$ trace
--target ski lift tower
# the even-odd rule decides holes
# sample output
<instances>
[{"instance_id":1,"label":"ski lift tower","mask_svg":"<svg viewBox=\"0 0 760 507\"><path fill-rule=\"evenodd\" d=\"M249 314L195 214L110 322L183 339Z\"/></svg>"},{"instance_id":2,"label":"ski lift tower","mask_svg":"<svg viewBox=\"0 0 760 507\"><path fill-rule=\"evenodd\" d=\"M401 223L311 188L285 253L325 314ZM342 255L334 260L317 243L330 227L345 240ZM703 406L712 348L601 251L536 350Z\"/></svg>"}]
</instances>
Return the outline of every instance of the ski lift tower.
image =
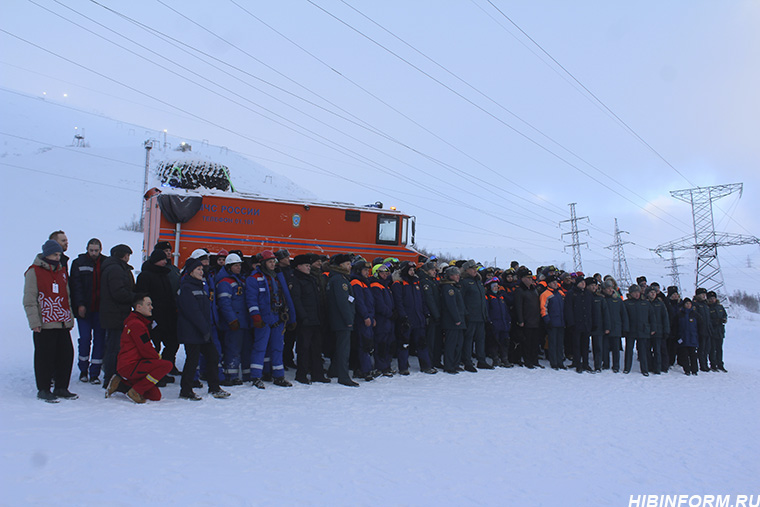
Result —
<instances>
[{"instance_id":1,"label":"ski lift tower","mask_svg":"<svg viewBox=\"0 0 760 507\"><path fill-rule=\"evenodd\" d=\"M691 204L692 208L694 228L694 234L658 246L653 251L659 255L664 251L687 250L694 249L696 254L696 287L702 287L710 291L715 291L719 298L727 303L728 299L724 289L724 282L718 258L718 247L722 247L749 244L760 244L760 240L756 237L715 231L712 207L712 202L736 192L742 193L743 183L730 184L671 191L671 195L677 199Z\"/></svg>"}]
</instances>

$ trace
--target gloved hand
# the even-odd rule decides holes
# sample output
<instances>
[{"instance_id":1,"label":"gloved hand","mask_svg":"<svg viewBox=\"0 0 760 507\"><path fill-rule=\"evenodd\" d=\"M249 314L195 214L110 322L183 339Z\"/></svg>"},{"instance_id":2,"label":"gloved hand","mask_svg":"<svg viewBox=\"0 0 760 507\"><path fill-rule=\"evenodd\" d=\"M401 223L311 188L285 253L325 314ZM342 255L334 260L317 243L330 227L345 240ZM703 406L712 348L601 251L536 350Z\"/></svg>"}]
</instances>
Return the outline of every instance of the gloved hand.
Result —
<instances>
[{"instance_id":1,"label":"gloved hand","mask_svg":"<svg viewBox=\"0 0 760 507\"><path fill-rule=\"evenodd\" d=\"M253 327L257 328L262 328L266 325L265 324L260 314L256 314L252 316Z\"/></svg>"},{"instance_id":2,"label":"gloved hand","mask_svg":"<svg viewBox=\"0 0 760 507\"><path fill-rule=\"evenodd\" d=\"M295 322L291 322L286 325L286 329L289 331L292 331L296 329L297 325L297 323Z\"/></svg>"},{"instance_id":3,"label":"gloved hand","mask_svg":"<svg viewBox=\"0 0 760 507\"><path fill-rule=\"evenodd\" d=\"M410 325L408 317L401 317L400 323L401 329L405 332L411 329L411 325Z\"/></svg>"},{"instance_id":4,"label":"gloved hand","mask_svg":"<svg viewBox=\"0 0 760 507\"><path fill-rule=\"evenodd\" d=\"M231 331L236 331L240 329L240 324L238 320L236 319L229 323L229 327Z\"/></svg>"},{"instance_id":5,"label":"gloved hand","mask_svg":"<svg viewBox=\"0 0 760 507\"><path fill-rule=\"evenodd\" d=\"M203 335L204 343L206 342L210 342L211 340L211 332L208 332Z\"/></svg>"},{"instance_id":6,"label":"gloved hand","mask_svg":"<svg viewBox=\"0 0 760 507\"><path fill-rule=\"evenodd\" d=\"M365 352L369 354L373 353L374 347L374 341L372 337L366 336L362 336L361 341L362 347Z\"/></svg>"}]
</instances>

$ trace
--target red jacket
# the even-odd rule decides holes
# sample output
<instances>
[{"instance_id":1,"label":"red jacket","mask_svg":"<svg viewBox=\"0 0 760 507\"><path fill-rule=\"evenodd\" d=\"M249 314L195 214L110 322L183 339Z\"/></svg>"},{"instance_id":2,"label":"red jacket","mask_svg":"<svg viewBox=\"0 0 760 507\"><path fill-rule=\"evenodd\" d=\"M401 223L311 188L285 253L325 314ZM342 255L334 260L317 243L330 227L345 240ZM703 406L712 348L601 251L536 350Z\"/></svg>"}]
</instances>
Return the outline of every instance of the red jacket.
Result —
<instances>
[{"instance_id":1,"label":"red jacket","mask_svg":"<svg viewBox=\"0 0 760 507\"><path fill-rule=\"evenodd\" d=\"M132 374L139 361L146 359L161 359L158 353L155 349L151 340L150 331L151 321L145 317L138 313L133 311L125 318L124 327L121 335L120 348L117 364L117 371L122 377L129 378Z\"/></svg>"}]
</instances>

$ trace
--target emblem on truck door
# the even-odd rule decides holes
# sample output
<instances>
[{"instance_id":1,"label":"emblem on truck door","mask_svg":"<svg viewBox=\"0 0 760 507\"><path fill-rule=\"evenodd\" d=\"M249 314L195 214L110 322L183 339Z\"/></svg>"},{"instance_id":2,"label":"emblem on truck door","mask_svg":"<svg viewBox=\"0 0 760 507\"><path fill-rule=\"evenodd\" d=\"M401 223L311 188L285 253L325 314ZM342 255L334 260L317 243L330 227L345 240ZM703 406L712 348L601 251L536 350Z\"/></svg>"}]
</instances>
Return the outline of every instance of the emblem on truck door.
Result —
<instances>
[{"instance_id":1,"label":"emblem on truck door","mask_svg":"<svg viewBox=\"0 0 760 507\"><path fill-rule=\"evenodd\" d=\"M301 223L301 218L300 214L295 213L292 217L292 221L293 227L299 227Z\"/></svg>"}]
</instances>

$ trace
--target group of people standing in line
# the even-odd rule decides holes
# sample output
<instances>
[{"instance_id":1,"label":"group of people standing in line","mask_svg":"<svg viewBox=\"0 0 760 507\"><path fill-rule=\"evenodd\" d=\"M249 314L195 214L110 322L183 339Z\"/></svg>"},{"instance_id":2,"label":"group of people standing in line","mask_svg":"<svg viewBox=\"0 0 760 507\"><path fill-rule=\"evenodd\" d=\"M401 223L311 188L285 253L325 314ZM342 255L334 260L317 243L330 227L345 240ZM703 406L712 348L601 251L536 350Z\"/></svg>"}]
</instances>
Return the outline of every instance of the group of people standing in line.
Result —
<instances>
[{"instance_id":1,"label":"group of people standing in line","mask_svg":"<svg viewBox=\"0 0 760 507\"><path fill-rule=\"evenodd\" d=\"M687 375L724 370L722 350L727 315L715 294L698 288L693 299L681 299L678 287L668 287L666 294L640 276L624 297L614 278L563 272L551 266L539 268L536 273L514 261L507 270L481 266L472 259L440 263L425 257L416 262L338 254L330 257L314 253L291 256L287 250L266 250L248 259L240 252L194 250L180 271L172 262L171 243L159 241L135 278L129 262L132 251L127 245L115 245L106 258L96 237L68 268L66 233L55 230L25 274L24 305L35 345L34 365L39 399L49 402L78 398L69 389L74 354L69 332L76 317L79 333L78 362L80 381L104 385L107 397L121 391L136 403L161 399L160 389L180 376L180 398L201 400L193 390L208 382L208 392L217 399L231 396L223 387L247 384L265 390L267 381L282 387L291 387L283 372L293 367L297 383L330 383L333 377L342 385L356 387L358 378L369 382L380 376L410 375L410 357L416 356L420 371L428 374L470 372L498 367L543 368L541 357L555 370L573 369L578 372L620 371L621 338L626 337L622 372L630 373L636 348L642 375L666 373L677 361ZM186 357L182 372L176 367L176 354L183 343Z\"/></svg>"}]
</instances>

